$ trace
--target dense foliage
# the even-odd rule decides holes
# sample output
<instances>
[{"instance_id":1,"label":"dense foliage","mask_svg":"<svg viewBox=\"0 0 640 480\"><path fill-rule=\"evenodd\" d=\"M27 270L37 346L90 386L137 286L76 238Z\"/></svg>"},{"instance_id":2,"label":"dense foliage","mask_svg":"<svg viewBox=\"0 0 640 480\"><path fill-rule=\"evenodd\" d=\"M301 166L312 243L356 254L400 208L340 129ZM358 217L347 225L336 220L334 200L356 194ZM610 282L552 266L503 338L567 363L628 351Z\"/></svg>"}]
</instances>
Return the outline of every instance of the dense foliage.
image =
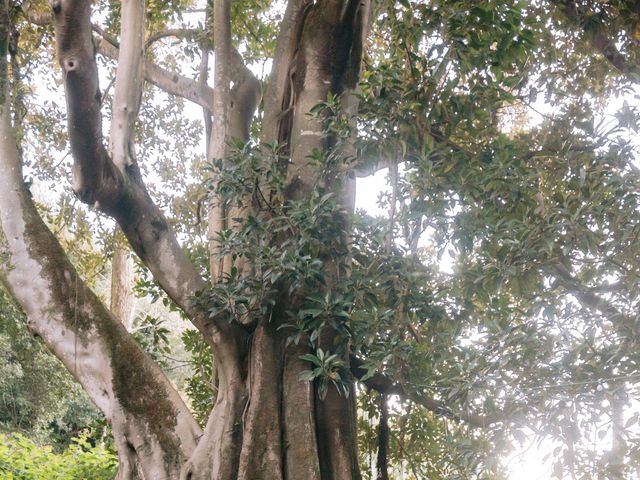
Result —
<instances>
[{"instance_id":1,"label":"dense foliage","mask_svg":"<svg viewBox=\"0 0 640 480\"><path fill-rule=\"evenodd\" d=\"M310 366L300 380L315 382L321 398L331 389L358 395L361 461L364 478L373 478L382 429L389 428L388 462L400 479L507 478L506 456L540 439L551 445L550 460L557 478L631 478L640 468L638 409L640 281L640 164L638 158L640 55L640 6L634 1L375 1L361 79L358 115L340 110L338 98L330 97L311 112L325 119L327 148L308 159L323 175L308 197L286 201L282 145L260 144L261 110L254 123L250 142L230 149L227 159L205 163L199 113L153 86L146 89L138 132L139 158L155 196L170 215L183 244L204 273L208 268L202 211L212 190L228 205L250 211L218 236L221 252L251 264L250 273L238 269L193 300L232 323L270 313L285 285L295 307L288 312L287 341L311 346L304 359ZM16 59L20 67L21 134L36 199L53 207L41 207L81 272L91 280L102 276L112 247L112 225L81 206L58 187L69 168L59 103L43 100L35 86L51 59L49 26L22 29ZM17 313L2 309L0 349L20 359L0 358L2 392L19 391L12 404L1 398L0 421L16 429L35 430L59 413L54 404L69 380L46 382L37 375L59 375L33 342L14 333ZM269 2L233 2L235 42L253 69L265 75L281 12ZM186 389L199 422L204 425L216 391L209 348L193 330L181 334L194 368ZM386 169L386 186L378 200L383 217L360 211L348 217L335 195L357 172L370 172ZM29 468L70 468L60 478L108 478L114 461L101 452L83 462L85 445L75 444L61 459L46 451ZM197 70L199 59L188 37L150 45L149 56L165 67ZM186 2L149 2L149 36L168 27L205 27L180 10ZM158 360L171 354L166 328L149 316L137 340ZM29 453L36 449L21 437L4 437L0 446L0 469L20 478L39 478L17 457L5 459L16 443ZM386 393L354 385L346 360L350 352L362 360L363 382L383 373L395 386ZM101 1L97 20L110 34L117 34L118 8ZM143 271L138 282L138 296L171 304ZM321 349L319 336L326 327L336 334L331 350ZM340 275L327 275L326 260L330 258ZM101 473L81 470L102 461ZM481 427L468 418L482 416ZM388 426L379 419L388 410Z\"/></svg>"},{"instance_id":2,"label":"dense foliage","mask_svg":"<svg viewBox=\"0 0 640 480\"><path fill-rule=\"evenodd\" d=\"M4 435L0 433L0 476L6 480L40 480L44 479L59 480L111 480L115 476L117 464L117 456L101 447L90 445L82 435L75 439L69 448L63 454L55 454L50 447L39 445L19 434Z\"/></svg>"},{"instance_id":3,"label":"dense foliage","mask_svg":"<svg viewBox=\"0 0 640 480\"><path fill-rule=\"evenodd\" d=\"M101 416L59 362L43 348L42 344L29 335L24 318L9 301L4 292L0 291L0 370L3 374L0 378L0 431L28 433L32 439L51 444L57 449L64 449L80 431L90 425L99 427ZM96 436L100 436L99 428L96 429Z\"/></svg>"}]
</instances>

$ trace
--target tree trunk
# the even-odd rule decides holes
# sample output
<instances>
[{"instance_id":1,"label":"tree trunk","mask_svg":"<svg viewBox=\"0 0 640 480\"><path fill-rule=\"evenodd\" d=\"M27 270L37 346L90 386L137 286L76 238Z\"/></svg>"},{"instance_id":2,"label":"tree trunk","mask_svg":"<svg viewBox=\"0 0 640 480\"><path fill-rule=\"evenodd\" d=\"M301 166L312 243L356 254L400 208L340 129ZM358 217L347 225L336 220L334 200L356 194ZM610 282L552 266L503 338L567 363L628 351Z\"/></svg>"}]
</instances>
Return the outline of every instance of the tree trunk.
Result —
<instances>
[{"instance_id":1,"label":"tree trunk","mask_svg":"<svg viewBox=\"0 0 640 480\"><path fill-rule=\"evenodd\" d=\"M310 366L299 357L310 351L307 343L285 345L287 333L277 328L287 320L285 312L298 307L284 287L272 314L243 325L214 317L193 299L208 286L182 251L163 214L149 197L139 172L130 137L139 103L138 86L116 87L110 153L103 146L98 80L90 22L89 0L53 0L52 5L59 61L64 73L70 143L74 161L74 190L80 199L116 219L132 247L170 297L181 307L213 348L220 388L203 435L163 373L149 360L115 318L85 286L38 215L25 188L9 122L7 98L3 100L0 199L3 262L2 279L27 314L32 328L64 363L112 423L121 462L118 479L136 478L138 462L147 479L267 480L282 479L329 480L359 479L356 439L355 391L346 397L331 386L322 400L314 384L299 378ZM346 212L352 209L353 185L352 179L329 180L307 163L313 150L331 148L332 139L323 134L323 117L309 116L310 109L331 95L340 96L345 110L353 112L369 1L358 0L290 1L282 23L272 75L266 92L263 142L284 144L289 155L287 199L305 198L318 183L334 193ZM231 45L229 26L230 0L214 1L216 70L215 99L198 99L201 106L215 110L209 158L222 158L229 138L246 139L258 100L260 86ZM125 1L122 7L122 39L117 80L141 79L141 72L159 74L145 66L141 51L141 2ZM210 218L211 261L213 282L221 281L230 268L228 260L219 258L215 237L220 228L232 228L235 213L219 210L213 201ZM326 259L327 289L343 274L334 262ZM328 352L335 341L331 331L322 331L318 345ZM335 240L347 252L347 237ZM34 287L25 289L28 278Z\"/></svg>"},{"instance_id":2,"label":"tree trunk","mask_svg":"<svg viewBox=\"0 0 640 480\"><path fill-rule=\"evenodd\" d=\"M287 319L283 313L297 306L283 291L273 314L260 320L250 336L248 349L238 351L239 357L217 356L220 382L220 393L201 442L185 473L185 478L227 480L321 479L331 480L360 478L357 459L354 391L348 398L331 387L322 401L312 385L299 380L299 374L310 367L299 358L309 350L302 344L285 346L286 334L276 328ZM288 5L279 39L272 77L266 93L265 106L265 125L264 142L287 144L291 159L286 190L291 199L304 198L321 179L321 172L308 168L308 157L314 149L327 148L322 118L309 116L311 108L326 100L329 94L342 95L347 109L353 108L352 93L357 86L364 27L367 14L367 2L307 2L291 1ZM214 123L210 148L210 158L221 158L226 150L224 141L234 137L243 140L249 129L233 131L233 116L229 117L231 103L238 105L238 98L228 97L225 105L223 96L229 81L228 72L216 66L216 101L218 118L228 118L227 134L222 136ZM215 49L217 59L231 57L229 33L220 23L228 18L228 1L214 2L216 25ZM214 281L221 281L230 270L232 264L216 255L218 248L214 241L211 262ZM213 205L210 227L231 227L223 209ZM352 189L340 186L336 194L349 211L353 197ZM332 334L326 333L320 346L329 351L333 342ZM331 272L336 267L329 261L325 268ZM215 468L219 462L226 467Z\"/></svg>"},{"instance_id":3,"label":"tree trunk","mask_svg":"<svg viewBox=\"0 0 640 480\"><path fill-rule=\"evenodd\" d=\"M132 331L134 317L135 297L133 291L133 263L130 257L128 249L121 244L117 243L114 250L112 261L111 288L110 301L110 311L118 318L128 331Z\"/></svg>"},{"instance_id":4,"label":"tree trunk","mask_svg":"<svg viewBox=\"0 0 640 480\"><path fill-rule=\"evenodd\" d=\"M15 136L11 127L6 94L2 94L0 123L0 257L0 278L27 316L30 331L41 339L81 384L89 396L111 424L122 464L128 465L133 455L140 462L147 478L176 478L183 463L193 452L200 431L183 401L156 364L148 358L115 317L109 312L80 278L59 244L40 218L22 178L22 169L15 143Z\"/></svg>"}]
</instances>

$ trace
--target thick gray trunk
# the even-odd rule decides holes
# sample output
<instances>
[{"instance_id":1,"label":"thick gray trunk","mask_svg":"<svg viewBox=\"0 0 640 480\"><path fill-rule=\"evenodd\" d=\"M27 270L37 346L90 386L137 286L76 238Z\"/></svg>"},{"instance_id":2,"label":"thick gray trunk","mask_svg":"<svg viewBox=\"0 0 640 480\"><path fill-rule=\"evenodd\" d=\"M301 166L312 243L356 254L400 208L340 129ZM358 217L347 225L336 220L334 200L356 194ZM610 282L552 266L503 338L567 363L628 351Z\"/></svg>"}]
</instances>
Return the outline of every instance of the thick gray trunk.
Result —
<instances>
[{"instance_id":1,"label":"thick gray trunk","mask_svg":"<svg viewBox=\"0 0 640 480\"><path fill-rule=\"evenodd\" d=\"M14 214L1 217L6 239L15 235L27 244L9 245L12 267L4 275L30 318L45 317L47 322L33 324L112 421L121 462L119 478L136 478L136 461L142 465L146 479L267 480L280 479L339 480L360 478L357 462L355 400L330 389L325 400L320 400L312 383L299 381L299 374L309 368L299 357L309 351L305 344L285 346L286 334L276 329L286 316L277 315L243 326L209 318L207 310L191 300L208 285L183 253L160 210L153 204L139 175L130 137L137 108L135 86L115 98L111 154L103 147L98 81L89 21L90 1L63 0L52 3L59 59L64 72L71 146L74 159L74 187L79 197L117 220L131 245L169 296L184 310L214 349L220 390L202 438L192 418L162 373L147 359L116 319L105 309L79 279L21 191L3 196L2 213L23 204L33 236L15 222ZM286 143L290 154L289 198L300 198L310 192L316 181L333 190L348 211L353 199L353 182L328 183L307 166L307 157L315 148L326 148L332 141L322 135L322 119L309 117L309 110L332 94L341 94L346 109L353 109L368 2L327 0L318 2L290 0L283 23L265 106L264 141ZM215 1L216 98L205 98L210 91L198 82L192 96L214 113L209 158L222 158L227 138L247 138L260 87L231 45L229 27L229 0ZM131 75L164 78L162 72L151 71L141 56L136 29L122 29L122 69ZM16 266L40 267L42 282L37 304L33 305L31 296L21 297L26 271ZM210 219L210 237L231 226L228 219L239 213L215 209L215 198ZM229 270L228 259L219 264L214 241L211 248L214 282ZM125 2L123 10L135 25L141 4ZM22 184L21 175L10 170L12 191ZM282 294L278 312L296 307ZM328 349L333 341L330 333L323 334L322 347ZM338 274L333 263L324 265L330 277ZM234 88L228 86L233 76Z\"/></svg>"},{"instance_id":2,"label":"thick gray trunk","mask_svg":"<svg viewBox=\"0 0 640 480\"><path fill-rule=\"evenodd\" d=\"M316 479L321 480L356 479L360 477L357 464L355 404L353 394L348 398L331 389L323 401L318 398L311 383L299 381L299 374L309 367L299 357L309 351L301 344L284 348L285 335L277 330L279 315L275 314L269 319L260 319L241 360L236 378L242 378L242 385L230 384L225 370L230 357L217 357L220 373L220 393L202 441L183 478L226 480ZM343 94L348 108L353 109L351 92L356 88L360 57L362 26L367 9L358 2L298 2L294 0L288 6L278 44L273 76L267 90L265 117L275 120L265 122L264 142L287 142L291 155L289 191L294 198L309 194L320 173L307 170L307 157L313 149L326 147L322 131L322 120L308 115L312 107L325 100L329 92ZM216 255L217 247L212 247L212 266L215 280L230 270L230 263ZM211 234L231 226L221 210L209 219ZM209 158L220 158L226 150L218 135L214 141L215 121ZM337 195L350 205L352 198L352 183L346 182L350 187L341 186ZM241 399L242 409L231 410L225 402L230 391L234 399ZM281 295L283 304L275 310L283 312L296 306L288 303L288 295ZM236 416L228 428L232 433L226 440L222 437L229 414ZM347 52L337 63L326 54L330 51ZM217 52L222 48L216 35L216 58L226 58L230 52ZM235 445L229 456L223 455L224 445ZM225 90L228 80L222 80L224 88L216 89L216 96ZM214 466L222 459L230 469ZM216 97L216 103L223 109L222 98ZM206 472L206 466L213 464L212 472ZM231 97L225 105L228 113ZM328 334L326 344L333 342Z\"/></svg>"},{"instance_id":3,"label":"thick gray trunk","mask_svg":"<svg viewBox=\"0 0 640 480\"><path fill-rule=\"evenodd\" d=\"M111 423L118 446L125 446L135 452L147 478L175 478L182 464L193 451L200 432L188 409L165 376L132 339L117 319L111 315L79 277L58 242L42 221L24 184L13 132L10 126L8 107L4 104L0 122L0 207L1 251L0 278L27 316L31 332L40 337L84 388L89 396Z\"/></svg>"}]
</instances>

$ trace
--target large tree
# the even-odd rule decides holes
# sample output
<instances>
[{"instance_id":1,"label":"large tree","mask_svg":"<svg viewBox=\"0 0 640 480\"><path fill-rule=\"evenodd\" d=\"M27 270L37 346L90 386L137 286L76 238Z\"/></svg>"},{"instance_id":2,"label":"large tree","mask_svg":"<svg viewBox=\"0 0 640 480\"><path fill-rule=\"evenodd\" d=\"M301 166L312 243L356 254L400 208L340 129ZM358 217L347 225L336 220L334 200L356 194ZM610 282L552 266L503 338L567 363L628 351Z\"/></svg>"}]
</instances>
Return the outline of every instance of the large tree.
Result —
<instances>
[{"instance_id":1,"label":"large tree","mask_svg":"<svg viewBox=\"0 0 640 480\"><path fill-rule=\"evenodd\" d=\"M638 7L632 2L465 2L290 0L285 4L216 0L203 6L198 28L177 28L181 14L195 7L186 1L167 4L129 0L114 4L74 0L53 0L49 7L2 0L0 11L0 279L28 319L29 327L66 366L111 424L120 460L118 479L360 479L355 379L379 394L378 478L388 478L388 455L396 466L408 461L415 474L447 477L450 467L466 460L470 470L499 473L500 468L447 443L453 428L478 449L497 449L511 430L528 424L564 440L558 469L585 469L587 445L577 426L590 411L595 424L609 406L614 442L599 471L619 474L635 464L621 426L628 393L633 391L638 295L638 177L626 131L637 129L636 110L625 104L614 126L593 120L598 105L638 80ZM36 50L43 38L53 40L66 100L66 136L73 161L73 194L82 202L115 221L157 286L197 329L214 359L215 400L203 429L162 370L139 345L79 275L73 255L48 228L23 176L23 162L35 173L25 88L43 73L21 73L46 56ZM202 107L207 159L185 175L181 182L198 184L184 218L197 224L182 226L152 199L167 197L171 179L151 195L142 173L162 155L164 108L146 84ZM388 217L382 221L354 218L355 178L389 167ZM527 128L526 108L538 109L538 95L547 97L559 112L542 112L543 122ZM169 37L180 42L172 62L160 60L168 47L153 48ZM174 143L189 143L190 126L173 124ZM543 396L544 386L559 379L574 390ZM387 397L391 394L406 401L390 423ZM115 59L112 96L98 86ZM190 66L189 57L200 59L195 79L170 68ZM206 206L205 262L196 239ZM255 66L269 58L270 75L259 80ZM448 466L416 461L422 455L440 456ZM454 269L449 274L440 261L448 247ZM103 117L110 119L108 143L103 134ZM435 447L407 446L412 438ZM209 81L209 59L215 59L213 79ZM389 424L399 432L389 444ZM604 386L609 403L593 388ZM419 420L412 418L413 404L422 412Z\"/></svg>"}]
</instances>

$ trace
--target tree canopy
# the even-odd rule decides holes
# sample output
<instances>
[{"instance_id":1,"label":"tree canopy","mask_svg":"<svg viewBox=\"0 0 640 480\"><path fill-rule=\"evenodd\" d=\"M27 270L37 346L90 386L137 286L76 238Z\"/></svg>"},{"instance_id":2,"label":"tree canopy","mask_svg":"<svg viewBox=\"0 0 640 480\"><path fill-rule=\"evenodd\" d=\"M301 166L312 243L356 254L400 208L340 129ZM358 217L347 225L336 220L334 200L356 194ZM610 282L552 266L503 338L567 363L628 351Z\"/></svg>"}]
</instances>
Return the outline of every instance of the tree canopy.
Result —
<instances>
[{"instance_id":1,"label":"tree canopy","mask_svg":"<svg viewBox=\"0 0 640 480\"><path fill-rule=\"evenodd\" d=\"M556 478L635 478L640 470L638 409L640 284L640 173L638 133L640 116L640 3L620 0L462 1L455 0L347 1L328 0L169 2L55 0L51 3L0 1L0 11L0 279L1 351L23 353L0 364L33 368L38 363L24 357L35 346L14 332L22 322L59 358L111 424L119 461L118 478L251 479L420 479L509 478L509 457L539 441L549 446L549 463ZM113 301L133 294L147 302L158 301L194 326L178 339L154 313L141 312L144 329L133 335L121 322L132 313ZM185 387L176 388L161 370L175 350L185 350L193 367ZM116 253L130 247L137 257L134 279L116 274ZM385 179L381 193L361 190L370 175ZM22 425L0 410L0 421L14 429ZM378 204L379 216L353 206ZM24 390L47 387L36 377ZM111 286L111 313L105 302Z\"/></svg>"}]
</instances>

